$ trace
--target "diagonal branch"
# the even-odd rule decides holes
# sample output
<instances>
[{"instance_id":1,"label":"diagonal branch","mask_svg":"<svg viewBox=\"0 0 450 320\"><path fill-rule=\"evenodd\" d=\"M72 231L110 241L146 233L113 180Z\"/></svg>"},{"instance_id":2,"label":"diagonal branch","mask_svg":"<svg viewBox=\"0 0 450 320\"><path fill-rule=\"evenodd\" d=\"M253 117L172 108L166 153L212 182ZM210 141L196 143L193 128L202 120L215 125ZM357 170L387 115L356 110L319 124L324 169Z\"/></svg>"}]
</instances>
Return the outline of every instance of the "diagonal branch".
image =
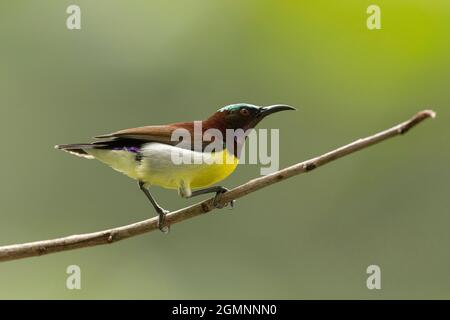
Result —
<instances>
[{"instance_id":1,"label":"diagonal branch","mask_svg":"<svg viewBox=\"0 0 450 320\"><path fill-rule=\"evenodd\" d=\"M268 175L251 180L223 194L218 205L223 205L231 201L283 180L312 170L340 158L385 140L405 133L418 124L429 117L434 118L436 113L430 109L419 112L410 119L391 128L351 143L309 160L291 166ZM151 231L158 230L158 218L154 217L143 221L123 226L101 231L70 236L56 239L4 246L0 247L0 262L53 253L63 251L112 243ZM166 217L166 223L171 225L214 210L212 198L193 205L170 213Z\"/></svg>"}]
</instances>

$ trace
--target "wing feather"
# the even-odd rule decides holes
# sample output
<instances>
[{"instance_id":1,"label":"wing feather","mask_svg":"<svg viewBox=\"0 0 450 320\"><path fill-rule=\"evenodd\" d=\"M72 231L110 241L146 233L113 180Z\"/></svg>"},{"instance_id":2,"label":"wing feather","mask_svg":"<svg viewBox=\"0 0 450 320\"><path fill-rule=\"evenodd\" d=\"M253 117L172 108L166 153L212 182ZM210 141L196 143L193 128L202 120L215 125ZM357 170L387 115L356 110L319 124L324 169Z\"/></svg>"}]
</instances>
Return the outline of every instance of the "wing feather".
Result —
<instances>
[{"instance_id":1,"label":"wing feather","mask_svg":"<svg viewBox=\"0 0 450 320\"><path fill-rule=\"evenodd\" d=\"M95 139L109 139L118 140L127 139L151 142L157 142L172 145L176 145L183 148L189 149L193 149L195 145L194 142L194 122L181 122L167 125L146 126L126 129L107 134L96 136ZM173 134L176 129L185 129L189 131L191 139L191 141L184 141L181 145L179 140L172 140ZM201 144L203 148L211 142L203 140Z\"/></svg>"},{"instance_id":2,"label":"wing feather","mask_svg":"<svg viewBox=\"0 0 450 320\"><path fill-rule=\"evenodd\" d=\"M178 128L167 124L167 126L148 126L133 128L126 129L107 134L96 136L95 138L99 139L112 138L127 138L143 140L163 142L170 141L173 131Z\"/></svg>"}]
</instances>

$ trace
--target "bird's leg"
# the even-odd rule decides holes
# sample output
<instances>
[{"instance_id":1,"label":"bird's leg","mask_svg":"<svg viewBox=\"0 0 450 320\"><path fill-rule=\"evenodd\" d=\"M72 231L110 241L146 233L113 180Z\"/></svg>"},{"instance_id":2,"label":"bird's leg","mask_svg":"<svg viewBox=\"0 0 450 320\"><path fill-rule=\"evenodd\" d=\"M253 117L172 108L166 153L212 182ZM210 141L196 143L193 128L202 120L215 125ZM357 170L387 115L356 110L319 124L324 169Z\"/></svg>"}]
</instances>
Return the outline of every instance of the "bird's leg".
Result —
<instances>
[{"instance_id":1,"label":"bird's leg","mask_svg":"<svg viewBox=\"0 0 450 320\"><path fill-rule=\"evenodd\" d=\"M144 182L140 181L138 183L139 187L143 192L151 203L158 214L159 216L158 226L160 230L164 233L168 233L170 227L168 226L164 226L165 215L170 212L169 211L164 209L158 204L149 191L144 185Z\"/></svg>"},{"instance_id":2,"label":"bird's leg","mask_svg":"<svg viewBox=\"0 0 450 320\"><path fill-rule=\"evenodd\" d=\"M213 204L215 207L219 207L218 202L222 193L226 192L230 189L228 189L222 186L214 186L210 187L198 190L192 191L190 197L198 196L198 195L210 193L216 193L215 198L214 196ZM230 202L230 206L234 208L235 203L235 199Z\"/></svg>"}]
</instances>

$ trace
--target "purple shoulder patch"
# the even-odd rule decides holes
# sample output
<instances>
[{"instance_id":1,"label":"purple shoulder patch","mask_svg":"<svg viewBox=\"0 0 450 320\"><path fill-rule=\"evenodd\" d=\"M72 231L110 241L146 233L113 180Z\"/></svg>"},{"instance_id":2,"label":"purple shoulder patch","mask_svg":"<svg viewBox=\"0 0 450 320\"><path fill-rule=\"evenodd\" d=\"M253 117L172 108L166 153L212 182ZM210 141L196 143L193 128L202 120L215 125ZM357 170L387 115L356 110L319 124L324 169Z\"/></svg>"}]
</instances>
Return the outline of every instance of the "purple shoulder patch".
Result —
<instances>
[{"instance_id":1,"label":"purple shoulder patch","mask_svg":"<svg viewBox=\"0 0 450 320\"><path fill-rule=\"evenodd\" d=\"M140 148L135 146L131 146L129 147L125 146L123 147L114 147L113 150L122 150L134 153L138 153L140 150Z\"/></svg>"}]
</instances>

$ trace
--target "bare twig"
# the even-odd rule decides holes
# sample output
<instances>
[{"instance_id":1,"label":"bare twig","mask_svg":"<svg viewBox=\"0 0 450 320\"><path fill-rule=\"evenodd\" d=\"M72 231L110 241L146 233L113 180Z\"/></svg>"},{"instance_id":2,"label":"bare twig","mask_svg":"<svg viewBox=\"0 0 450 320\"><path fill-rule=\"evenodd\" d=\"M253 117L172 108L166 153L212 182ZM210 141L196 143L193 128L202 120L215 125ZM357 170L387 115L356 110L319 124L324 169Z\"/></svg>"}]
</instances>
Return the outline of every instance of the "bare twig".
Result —
<instances>
[{"instance_id":1,"label":"bare twig","mask_svg":"<svg viewBox=\"0 0 450 320\"><path fill-rule=\"evenodd\" d=\"M429 117L434 118L436 113L431 110L425 110L415 114L412 118L389 129L356 141L314 158L291 166L271 174L251 180L223 194L218 205L223 205L231 201L283 180L302 173L308 172L316 168L347 155L395 136L406 133L413 127ZM158 230L158 218L154 217L143 221L119 227L97 232L75 235L56 239L4 246L0 247L0 261L14 260L28 257L37 256L63 251L112 243L151 231ZM169 213L166 218L166 223L171 225L208 212L215 209L211 198L197 204Z\"/></svg>"}]
</instances>

